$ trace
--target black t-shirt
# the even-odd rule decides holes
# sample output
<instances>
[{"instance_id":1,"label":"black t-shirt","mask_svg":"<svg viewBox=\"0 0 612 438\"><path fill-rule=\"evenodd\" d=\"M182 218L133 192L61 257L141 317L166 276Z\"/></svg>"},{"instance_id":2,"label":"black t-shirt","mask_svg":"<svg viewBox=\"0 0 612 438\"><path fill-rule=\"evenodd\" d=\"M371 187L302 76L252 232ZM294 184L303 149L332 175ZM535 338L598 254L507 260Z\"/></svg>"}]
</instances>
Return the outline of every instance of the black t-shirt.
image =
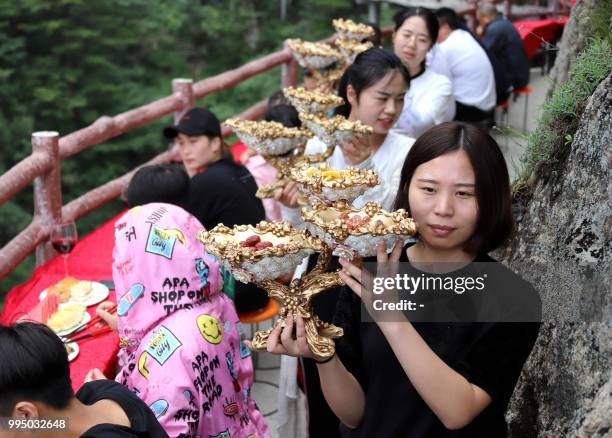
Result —
<instances>
[{"instance_id":1,"label":"black t-shirt","mask_svg":"<svg viewBox=\"0 0 612 438\"><path fill-rule=\"evenodd\" d=\"M255 195L258 189L255 180L245 167L224 158L213 163L202 173L195 175L191 180L189 202L187 210L192 214L204 225L206 229L210 230L220 223L230 227L241 224L255 225L266 217L262 202Z\"/></svg>"},{"instance_id":2,"label":"black t-shirt","mask_svg":"<svg viewBox=\"0 0 612 438\"><path fill-rule=\"evenodd\" d=\"M86 438L109 437L169 437L161 426L148 406L136 395L122 385L112 380L103 379L84 384L76 394L76 398L86 405L91 405L101 400L106 399L112 400L120 405L129 419L131 427L108 423L99 424L89 429L81 436Z\"/></svg>"},{"instance_id":3,"label":"black t-shirt","mask_svg":"<svg viewBox=\"0 0 612 438\"><path fill-rule=\"evenodd\" d=\"M342 435L346 437L475 437L504 437L508 433L504 416L506 408L524 364L536 340L540 324L536 322L510 323L468 323L414 322L413 326L437 355L448 365L491 396L492 401L470 424L459 430L447 430L423 400L411 383L377 324L361 322L362 302L349 288L342 288L334 320L336 325L343 327L345 334L337 343L337 352L344 365L357 379L363 388L366 398L364 416L360 425L354 430L341 425ZM528 282L519 278L526 294L537 297L537 305L540 301L537 293ZM477 257L474 261L500 264L485 254ZM513 278L509 284L516 284L518 276L508 269L498 270ZM492 288L499 284L501 288L508 278L497 278ZM405 250L400 261L408 262Z\"/></svg>"},{"instance_id":4,"label":"black t-shirt","mask_svg":"<svg viewBox=\"0 0 612 438\"><path fill-rule=\"evenodd\" d=\"M257 185L248 169L228 159L223 158L213 163L202 173L196 175L191 179L189 201L187 210L192 214L209 230L221 223L229 227L236 225L246 224L255 225L265 219L265 211L260 199L256 197ZM238 313L254 311L265 307L268 302L268 297L266 292L252 284L246 284L234 281L234 303Z\"/></svg>"}]
</instances>

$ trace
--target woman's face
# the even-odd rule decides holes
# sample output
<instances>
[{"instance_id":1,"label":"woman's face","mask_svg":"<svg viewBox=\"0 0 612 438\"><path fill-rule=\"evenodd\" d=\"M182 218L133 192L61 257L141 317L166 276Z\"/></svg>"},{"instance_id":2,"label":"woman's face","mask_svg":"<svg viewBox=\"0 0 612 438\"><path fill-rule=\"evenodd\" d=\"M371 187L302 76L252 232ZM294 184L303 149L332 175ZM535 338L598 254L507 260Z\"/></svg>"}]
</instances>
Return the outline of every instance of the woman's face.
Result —
<instances>
[{"instance_id":1,"label":"woman's face","mask_svg":"<svg viewBox=\"0 0 612 438\"><path fill-rule=\"evenodd\" d=\"M417 167L410 182L408 193L410 209L413 218L418 224L420 240L430 248L440 250L461 250L465 243L474 233L478 219L478 207L475 191L475 175L466 151L458 150L440 156Z\"/></svg>"},{"instance_id":2,"label":"woman's face","mask_svg":"<svg viewBox=\"0 0 612 438\"><path fill-rule=\"evenodd\" d=\"M211 138L204 136L189 136L179 133L177 137L181 159L189 175L193 176L199 169L204 168L219 158L219 152L221 145L219 137Z\"/></svg>"},{"instance_id":3,"label":"woman's face","mask_svg":"<svg viewBox=\"0 0 612 438\"><path fill-rule=\"evenodd\" d=\"M386 134L393 125L402 111L407 85L402 75L396 69L388 73L381 79L369 87L362 90L358 98L354 89L349 85L347 91L347 97L351 107L350 120L358 120L374 128L374 133L379 134Z\"/></svg>"},{"instance_id":4,"label":"woman's face","mask_svg":"<svg viewBox=\"0 0 612 438\"><path fill-rule=\"evenodd\" d=\"M420 67L433 43L427 29L425 21L420 16L413 16L406 19L398 30L394 33L393 40L393 48L396 55L401 59L411 72L420 70Z\"/></svg>"}]
</instances>

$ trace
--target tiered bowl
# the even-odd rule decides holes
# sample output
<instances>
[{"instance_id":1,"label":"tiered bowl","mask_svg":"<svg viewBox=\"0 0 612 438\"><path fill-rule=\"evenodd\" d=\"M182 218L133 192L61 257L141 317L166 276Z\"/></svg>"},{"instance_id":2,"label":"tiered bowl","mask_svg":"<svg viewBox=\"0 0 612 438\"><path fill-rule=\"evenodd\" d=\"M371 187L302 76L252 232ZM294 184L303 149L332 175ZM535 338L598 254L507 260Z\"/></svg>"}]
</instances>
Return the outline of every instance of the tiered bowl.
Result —
<instances>
[{"instance_id":1,"label":"tiered bowl","mask_svg":"<svg viewBox=\"0 0 612 438\"><path fill-rule=\"evenodd\" d=\"M279 123L270 121L256 121L233 119L228 119L223 123L232 128L237 135L249 148L262 155L267 156L277 156L286 154L295 149L303 148L309 137L312 137L312 133L308 130L299 128L289 128Z\"/></svg>"},{"instance_id":2,"label":"tiered bowl","mask_svg":"<svg viewBox=\"0 0 612 438\"><path fill-rule=\"evenodd\" d=\"M331 250L319 239L311 235L306 231L297 231L288 224L281 222L260 222L256 227L241 225L230 228L220 225L207 232L202 230L198 234L198 239L206 246L206 250L220 259L221 263L229 269L238 280L245 282L252 282L265 289L271 298L276 299L281 303L279 315L272 328L256 332L253 337L251 348L258 351L266 350L268 337L275 327L284 326L289 313L304 318L306 340L315 356L321 359L332 357L336 349L333 339L342 336L343 330L320 320L313 311L313 298L325 290L344 284L336 272L325 272L331 256ZM306 255L311 254L315 251L321 252L315 268L298 279L293 279L289 285L282 284L274 279L293 272ZM265 245L260 242L270 242Z\"/></svg>"},{"instance_id":3,"label":"tiered bowl","mask_svg":"<svg viewBox=\"0 0 612 438\"><path fill-rule=\"evenodd\" d=\"M360 42L364 39L374 35L375 33L374 29L368 25L360 23L356 23L352 20L339 18L332 21L332 23L339 35L339 39L350 40L354 40Z\"/></svg>"},{"instance_id":4,"label":"tiered bowl","mask_svg":"<svg viewBox=\"0 0 612 438\"><path fill-rule=\"evenodd\" d=\"M353 136L363 134L372 134L373 128L358 121L350 121L341 115L337 115L331 118L316 114L299 113L299 117L309 130L310 130L322 141L327 145L337 145L343 142L349 141Z\"/></svg>"},{"instance_id":5,"label":"tiered bowl","mask_svg":"<svg viewBox=\"0 0 612 438\"><path fill-rule=\"evenodd\" d=\"M319 167L301 167L292 170L292 176L293 180L299 183L304 194L311 199L314 197L327 205L336 201L344 200L351 202L369 189L379 184L379 179L374 171L367 169L359 169L351 167L341 170L335 170L325 165Z\"/></svg>"},{"instance_id":6,"label":"tiered bowl","mask_svg":"<svg viewBox=\"0 0 612 438\"><path fill-rule=\"evenodd\" d=\"M338 49L344 57L347 64L352 64L358 54L371 48L374 46L373 43L369 42L362 43L356 40L346 39L339 39L334 43Z\"/></svg>"},{"instance_id":7,"label":"tiered bowl","mask_svg":"<svg viewBox=\"0 0 612 438\"><path fill-rule=\"evenodd\" d=\"M197 237L206 247L207 251L221 260L225 267L231 271L235 278L244 283L251 282L257 283L277 278L294 272L299 263L307 256L317 251L321 251L325 248L321 241L304 230L297 230L287 223L283 222L268 222L262 221L257 226L245 225L238 225L230 228L221 224L208 231L200 231Z\"/></svg>"},{"instance_id":8,"label":"tiered bowl","mask_svg":"<svg viewBox=\"0 0 612 438\"><path fill-rule=\"evenodd\" d=\"M319 237L333 249L333 254L353 260L356 256L367 257L376 255L376 245L379 240L384 240L387 251L391 250L397 239L405 239L416 236L416 224L403 209L392 212L386 212L376 202L369 202L361 209L354 208L344 201L339 201L332 205L318 204L309 209L302 209L302 218L311 225L310 232Z\"/></svg>"},{"instance_id":9,"label":"tiered bowl","mask_svg":"<svg viewBox=\"0 0 612 438\"><path fill-rule=\"evenodd\" d=\"M330 66L336 62L342 60L342 56L339 52L329 45L324 43L318 43L303 41L299 39L287 39L287 44L297 62L304 68L318 69L322 69Z\"/></svg>"},{"instance_id":10,"label":"tiered bowl","mask_svg":"<svg viewBox=\"0 0 612 438\"><path fill-rule=\"evenodd\" d=\"M344 99L333 94L316 92L317 91L308 91L303 88L298 88L288 87L283 89L284 95L297 110L298 112L311 114L324 113L324 114L329 112L338 106L344 104Z\"/></svg>"}]
</instances>

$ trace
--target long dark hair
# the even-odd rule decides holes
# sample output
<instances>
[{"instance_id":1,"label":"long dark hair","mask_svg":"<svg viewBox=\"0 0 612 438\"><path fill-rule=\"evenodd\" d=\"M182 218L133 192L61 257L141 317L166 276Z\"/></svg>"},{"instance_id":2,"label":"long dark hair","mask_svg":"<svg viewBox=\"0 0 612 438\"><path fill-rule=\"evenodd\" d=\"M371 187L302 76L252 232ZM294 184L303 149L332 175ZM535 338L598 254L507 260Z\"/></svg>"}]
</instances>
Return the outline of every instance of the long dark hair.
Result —
<instances>
[{"instance_id":1,"label":"long dark hair","mask_svg":"<svg viewBox=\"0 0 612 438\"><path fill-rule=\"evenodd\" d=\"M475 192L479 213L475 231L463 248L469 253L489 252L503 244L512 233L514 225L511 209L511 193L508 172L504 158L495 140L484 131L474 125L458 122L448 122L433 127L420 136L409 151L402 169L400 182L394 205L395 209L404 209L410 212L410 208L408 196L410 183L417 167L451 151L462 150L467 153L475 174Z\"/></svg>"},{"instance_id":2,"label":"long dark hair","mask_svg":"<svg viewBox=\"0 0 612 438\"><path fill-rule=\"evenodd\" d=\"M344 99L346 103L336 108L334 114L341 115L348 117L352 108L348 101L347 92L348 85L351 85L358 97L363 90L371 86L380 80L391 71L396 70L401 74L408 86L410 83L410 77L406 68L395 54L388 50L377 47L373 47L357 55L353 64L349 66L342 76L338 88L338 95Z\"/></svg>"}]
</instances>

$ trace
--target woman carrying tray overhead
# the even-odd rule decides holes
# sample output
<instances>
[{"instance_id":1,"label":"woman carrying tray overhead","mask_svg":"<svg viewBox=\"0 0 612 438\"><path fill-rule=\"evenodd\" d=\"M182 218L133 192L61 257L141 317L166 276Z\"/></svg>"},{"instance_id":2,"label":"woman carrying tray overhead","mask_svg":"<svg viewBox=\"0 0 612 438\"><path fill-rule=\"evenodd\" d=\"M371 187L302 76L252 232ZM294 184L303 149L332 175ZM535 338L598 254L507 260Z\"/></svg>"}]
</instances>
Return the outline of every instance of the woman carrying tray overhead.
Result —
<instances>
[{"instance_id":1,"label":"woman carrying tray overhead","mask_svg":"<svg viewBox=\"0 0 612 438\"><path fill-rule=\"evenodd\" d=\"M377 269L382 269L387 262L403 262L398 265L423 282L442 277L450 278L456 286L445 295L435 295L424 303L431 308L418 319L419 312L379 311L373 301L381 297L396 297L402 291L397 285L380 294L371 287L366 273L348 261L340 259L344 270L340 275L347 285L340 297L334 323L344 329L344 337L337 341L337 354L328 359L315 358L306 342L303 319L289 317L285 328L277 327L270 335L267 346L269 352L316 359L322 390L329 405L341 421L341 434L346 437L488 437L506 436L505 410L520 374L538 335L542 301L529 283L487 255L507 240L513 228L508 172L499 147L489 135L473 125L449 122L431 128L415 142L403 166L395 207L407 209L418 224L419 235L416 243L404 246L397 244L389 256L379 244ZM458 279L479 276L483 271L487 274L484 289L477 293L462 293ZM420 290L414 295L402 295L418 301L427 291ZM362 322L364 314L375 322ZM443 263L454 263L452 271Z\"/></svg>"}]
</instances>

